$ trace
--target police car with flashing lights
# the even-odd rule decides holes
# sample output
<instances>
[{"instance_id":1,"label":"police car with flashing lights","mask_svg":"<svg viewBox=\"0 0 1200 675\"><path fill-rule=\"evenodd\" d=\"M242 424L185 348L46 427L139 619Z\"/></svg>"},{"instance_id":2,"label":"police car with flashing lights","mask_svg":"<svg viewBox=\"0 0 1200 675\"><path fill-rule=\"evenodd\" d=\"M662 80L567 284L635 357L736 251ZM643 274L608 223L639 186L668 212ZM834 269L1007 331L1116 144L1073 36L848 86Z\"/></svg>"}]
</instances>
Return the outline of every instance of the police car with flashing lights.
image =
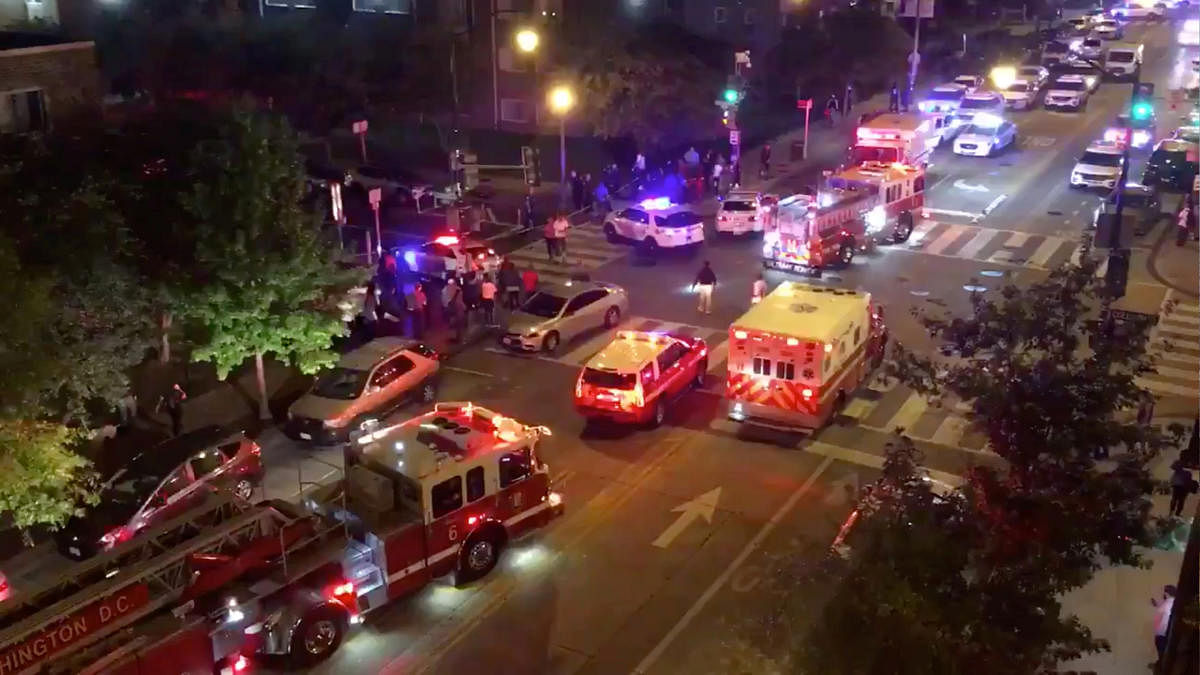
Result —
<instances>
[{"instance_id":1,"label":"police car with flashing lights","mask_svg":"<svg viewBox=\"0 0 1200 675\"><path fill-rule=\"evenodd\" d=\"M963 86L955 84L946 84L934 87L926 98L918 103L918 107L921 112L928 113L951 113L959 107L966 93Z\"/></svg>"},{"instance_id":2,"label":"police car with flashing lights","mask_svg":"<svg viewBox=\"0 0 1200 675\"><path fill-rule=\"evenodd\" d=\"M668 198L660 197L647 199L621 210L608 214L603 227L606 237L613 243L625 241L643 244L649 250L698 246L704 242L704 219L689 208L672 204Z\"/></svg>"},{"instance_id":3,"label":"police car with flashing lights","mask_svg":"<svg viewBox=\"0 0 1200 675\"><path fill-rule=\"evenodd\" d=\"M954 141L953 152L960 155L988 157L1014 145L1016 141L1017 128L1014 123L990 114L976 114L971 124L965 127Z\"/></svg>"},{"instance_id":4,"label":"police car with flashing lights","mask_svg":"<svg viewBox=\"0 0 1200 675\"><path fill-rule=\"evenodd\" d=\"M952 133L956 133L964 127L970 125L976 115L981 113L999 116L1005 112L1006 100L1001 94L989 91L979 91L968 94L950 120Z\"/></svg>"},{"instance_id":5,"label":"police car with flashing lights","mask_svg":"<svg viewBox=\"0 0 1200 675\"><path fill-rule=\"evenodd\" d=\"M1117 185L1124 162L1123 149L1120 145L1103 141L1090 144L1072 170L1070 177L1070 187L1075 188L1101 188L1110 189Z\"/></svg>"},{"instance_id":6,"label":"police car with flashing lights","mask_svg":"<svg viewBox=\"0 0 1200 675\"><path fill-rule=\"evenodd\" d=\"M1086 107L1090 94L1088 83L1082 75L1064 75L1055 79L1046 92L1043 104L1047 109L1059 109L1066 108L1077 111Z\"/></svg>"},{"instance_id":7,"label":"police car with flashing lights","mask_svg":"<svg viewBox=\"0 0 1200 675\"><path fill-rule=\"evenodd\" d=\"M1147 149L1152 146L1156 136L1156 119L1152 110L1144 117L1132 117L1127 114L1118 115L1115 124L1106 130L1103 137L1103 141L1119 145L1125 143L1127 128L1131 130L1130 147L1139 150Z\"/></svg>"},{"instance_id":8,"label":"police car with flashing lights","mask_svg":"<svg viewBox=\"0 0 1200 675\"><path fill-rule=\"evenodd\" d=\"M403 249L399 248L392 250L397 266L421 277L444 279L472 272L478 272L494 274L499 270L500 258L487 242L459 235L442 235L416 248Z\"/></svg>"}]
</instances>

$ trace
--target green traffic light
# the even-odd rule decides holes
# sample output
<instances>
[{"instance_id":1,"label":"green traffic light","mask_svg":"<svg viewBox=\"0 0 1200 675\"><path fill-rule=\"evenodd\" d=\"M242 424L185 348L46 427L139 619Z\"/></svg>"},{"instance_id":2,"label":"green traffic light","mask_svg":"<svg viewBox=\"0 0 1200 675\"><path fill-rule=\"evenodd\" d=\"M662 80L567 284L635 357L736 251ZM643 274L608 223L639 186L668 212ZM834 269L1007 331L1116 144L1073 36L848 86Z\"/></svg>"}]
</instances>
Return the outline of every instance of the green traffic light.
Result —
<instances>
[{"instance_id":1,"label":"green traffic light","mask_svg":"<svg viewBox=\"0 0 1200 675\"><path fill-rule=\"evenodd\" d=\"M739 97L738 92L734 89L726 89L723 94L725 102L732 103L736 103Z\"/></svg>"},{"instance_id":2,"label":"green traffic light","mask_svg":"<svg viewBox=\"0 0 1200 675\"><path fill-rule=\"evenodd\" d=\"M1151 104L1143 102L1139 102L1134 105L1132 109L1132 115L1135 119L1142 120L1148 119L1152 114L1153 110Z\"/></svg>"}]
</instances>

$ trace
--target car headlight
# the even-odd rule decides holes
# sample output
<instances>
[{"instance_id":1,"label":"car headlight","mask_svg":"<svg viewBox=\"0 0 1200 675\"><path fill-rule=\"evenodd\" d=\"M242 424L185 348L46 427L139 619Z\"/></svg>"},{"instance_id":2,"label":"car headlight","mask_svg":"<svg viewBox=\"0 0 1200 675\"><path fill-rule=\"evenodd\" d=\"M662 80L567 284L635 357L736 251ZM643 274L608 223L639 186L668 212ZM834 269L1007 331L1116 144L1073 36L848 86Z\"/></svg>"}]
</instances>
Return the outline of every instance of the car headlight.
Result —
<instances>
[{"instance_id":1,"label":"car headlight","mask_svg":"<svg viewBox=\"0 0 1200 675\"><path fill-rule=\"evenodd\" d=\"M530 329L525 333L525 337L534 338L540 336L540 330L536 329Z\"/></svg>"},{"instance_id":2,"label":"car headlight","mask_svg":"<svg viewBox=\"0 0 1200 675\"><path fill-rule=\"evenodd\" d=\"M338 418L331 419L325 420L322 423L323 428L328 429L335 429L340 428L345 425L346 421Z\"/></svg>"}]
</instances>

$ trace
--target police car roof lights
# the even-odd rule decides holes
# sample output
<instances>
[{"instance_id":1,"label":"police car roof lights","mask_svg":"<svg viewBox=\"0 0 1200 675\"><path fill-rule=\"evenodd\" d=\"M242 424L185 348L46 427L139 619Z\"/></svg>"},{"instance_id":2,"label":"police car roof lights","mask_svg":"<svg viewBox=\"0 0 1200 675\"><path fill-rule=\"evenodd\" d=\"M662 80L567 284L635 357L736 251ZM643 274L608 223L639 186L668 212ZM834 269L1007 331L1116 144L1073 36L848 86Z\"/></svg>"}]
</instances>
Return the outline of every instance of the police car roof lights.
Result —
<instances>
[{"instance_id":1,"label":"police car roof lights","mask_svg":"<svg viewBox=\"0 0 1200 675\"><path fill-rule=\"evenodd\" d=\"M663 210L671 208L673 205L669 197L662 196L664 197L657 197L645 199L638 203L644 210Z\"/></svg>"},{"instance_id":2,"label":"police car roof lights","mask_svg":"<svg viewBox=\"0 0 1200 675\"><path fill-rule=\"evenodd\" d=\"M459 244L459 237L455 235L442 235L434 238L433 242L437 244L449 246Z\"/></svg>"},{"instance_id":3,"label":"police car roof lights","mask_svg":"<svg viewBox=\"0 0 1200 675\"><path fill-rule=\"evenodd\" d=\"M975 115L972 120L972 124L977 127L988 129L994 129L1000 126L1004 120L1000 116L984 112L980 112Z\"/></svg>"}]
</instances>

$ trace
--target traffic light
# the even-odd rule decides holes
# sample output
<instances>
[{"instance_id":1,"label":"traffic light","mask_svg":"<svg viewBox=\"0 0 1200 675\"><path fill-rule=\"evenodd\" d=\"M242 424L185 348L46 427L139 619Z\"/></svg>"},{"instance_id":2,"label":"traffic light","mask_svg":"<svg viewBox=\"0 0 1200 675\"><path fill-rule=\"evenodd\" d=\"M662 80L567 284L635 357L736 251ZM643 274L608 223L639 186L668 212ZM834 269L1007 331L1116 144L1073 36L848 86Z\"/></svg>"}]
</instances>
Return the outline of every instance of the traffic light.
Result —
<instances>
[{"instance_id":1,"label":"traffic light","mask_svg":"<svg viewBox=\"0 0 1200 675\"><path fill-rule=\"evenodd\" d=\"M730 87L725 90L723 94L723 98L727 103L732 104L736 104L740 97L739 93L735 88Z\"/></svg>"},{"instance_id":2,"label":"traffic light","mask_svg":"<svg viewBox=\"0 0 1200 675\"><path fill-rule=\"evenodd\" d=\"M537 148L529 146L522 146L521 150L522 154L522 166L524 173L526 184L536 187L541 185L540 153Z\"/></svg>"},{"instance_id":3,"label":"traffic light","mask_svg":"<svg viewBox=\"0 0 1200 675\"><path fill-rule=\"evenodd\" d=\"M722 111L722 123L728 127L730 117L730 113L728 109Z\"/></svg>"},{"instance_id":4,"label":"traffic light","mask_svg":"<svg viewBox=\"0 0 1200 675\"><path fill-rule=\"evenodd\" d=\"M1128 279L1130 260L1130 249L1116 249L1111 252L1108 259L1108 264L1105 276L1105 282L1106 290L1110 298L1114 300L1124 296Z\"/></svg>"},{"instance_id":5,"label":"traffic light","mask_svg":"<svg viewBox=\"0 0 1200 675\"><path fill-rule=\"evenodd\" d=\"M1143 121L1149 119L1153 113L1153 105L1147 101L1137 101L1133 104L1131 112L1133 120Z\"/></svg>"}]
</instances>

